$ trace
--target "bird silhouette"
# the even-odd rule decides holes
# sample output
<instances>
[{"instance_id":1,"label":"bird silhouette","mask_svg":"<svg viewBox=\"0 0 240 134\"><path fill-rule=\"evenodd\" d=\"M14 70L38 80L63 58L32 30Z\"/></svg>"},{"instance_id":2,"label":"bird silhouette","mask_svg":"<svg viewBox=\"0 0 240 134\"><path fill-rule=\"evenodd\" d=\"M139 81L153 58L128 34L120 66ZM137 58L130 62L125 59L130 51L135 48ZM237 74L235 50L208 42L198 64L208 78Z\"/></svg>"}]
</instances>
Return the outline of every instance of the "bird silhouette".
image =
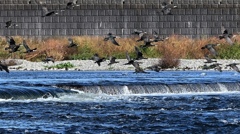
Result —
<instances>
[{"instance_id":1,"label":"bird silhouette","mask_svg":"<svg viewBox=\"0 0 240 134\"><path fill-rule=\"evenodd\" d=\"M162 10L160 11L165 15L172 15L171 10L173 9L171 8L175 8L178 6L172 6L172 4L171 3L163 2L162 1L161 6Z\"/></svg>"},{"instance_id":2,"label":"bird silhouette","mask_svg":"<svg viewBox=\"0 0 240 134\"><path fill-rule=\"evenodd\" d=\"M49 11L46 6L42 6L43 13L42 17L53 16L51 15L58 14L58 12L56 11Z\"/></svg>"},{"instance_id":3,"label":"bird silhouette","mask_svg":"<svg viewBox=\"0 0 240 134\"><path fill-rule=\"evenodd\" d=\"M123 65L129 65L133 63L134 61L134 59L131 59L127 51L126 52L126 59L129 61Z\"/></svg>"},{"instance_id":4,"label":"bird silhouette","mask_svg":"<svg viewBox=\"0 0 240 134\"><path fill-rule=\"evenodd\" d=\"M7 28L19 26L17 24L13 24L11 20L9 22L8 20L5 24L7 25L5 27Z\"/></svg>"},{"instance_id":5,"label":"bird silhouette","mask_svg":"<svg viewBox=\"0 0 240 134\"><path fill-rule=\"evenodd\" d=\"M230 66L231 68L239 73L240 73L240 71L238 67L237 68L238 63L232 63L225 66Z\"/></svg>"},{"instance_id":6,"label":"bird silhouette","mask_svg":"<svg viewBox=\"0 0 240 134\"><path fill-rule=\"evenodd\" d=\"M163 41L169 38L167 37L164 39L160 38L157 32L155 31L154 30L153 39L150 39L150 41L155 42Z\"/></svg>"},{"instance_id":7,"label":"bird silhouette","mask_svg":"<svg viewBox=\"0 0 240 134\"><path fill-rule=\"evenodd\" d=\"M208 55L205 55L204 57L206 60L207 61L203 63L209 63L218 62L216 60L212 60Z\"/></svg>"},{"instance_id":8,"label":"bird silhouette","mask_svg":"<svg viewBox=\"0 0 240 134\"><path fill-rule=\"evenodd\" d=\"M1 60L0 63L0 71L4 71L3 70L7 72L8 74L9 72L8 66L1 63Z\"/></svg>"},{"instance_id":9,"label":"bird silhouette","mask_svg":"<svg viewBox=\"0 0 240 134\"><path fill-rule=\"evenodd\" d=\"M231 45L233 45L233 41L230 39L234 36L231 34L230 35L227 29L226 30L224 26L221 26L221 29L222 35L219 35L219 39L222 40L220 39L224 39Z\"/></svg>"},{"instance_id":10,"label":"bird silhouette","mask_svg":"<svg viewBox=\"0 0 240 134\"><path fill-rule=\"evenodd\" d=\"M111 56L109 57L109 61L110 61L108 65L113 65L111 64L120 63L116 61L116 57Z\"/></svg>"},{"instance_id":11,"label":"bird silhouette","mask_svg":"<svg viewBox=\"0 0 240 134\"><path fill-rule=\"evenodd\" d=\"M76 6L80 6L81 5L77 5L77 0L75 0L71 2L68 2L65 8L60 11L63 11L72 9Z\"/></svg>"},{"instance_id":12,"label":"bird silhouette","mask_svg":"<svg viewBox=\"0 0 240 134\"><path fill-rule=\"evenodd\" d=\"M135 62L131 63L135 68L135 73L148 73L146 72L140 67L139 63L134 61Z\"/></svg>"},{"instance_id":13,"label":"bird silhouette","mask_svg":"<svg viewBox=\"0 0 240 134\"><path fill-rule=\"evenodd\" d=\"M29 53L37 50L37 48L32 49L31 50L24 39L23 41L23 45L26 50L25 54L26 53Z\"/></svg>"},{"instance_id":14,"label":"bird silhouette","mask_svg":"<svg viewBox=\"0 0 240 134\"><path fill-rule=\"evenodd\" d=\"M139 46L142 48L146 48L151 47L156 45L151 43L154 41L152 41L148 39L149 40L144 40L144 44Z\"/></svg>"},{"instance_id":15,"label":"bird silhouette","mask_svg":"<svg viewBox=\"0 0 240 134\"><path fill-rule=\"evenodd\" d=\"M104 38L104 41L106 41L110 40L114 45L119 46L120 46L118 42L115 40L116 36L113 36L112 33L108 33L107 35L108 36Z\"/></svg>"},{"instance_id":16,"label":"bird silhouette","mask_svg":"<svg viewBox=\"0 0 240 134\"><path fill-rule=\"evenodd\" d=\"M5 50L9 50L9 53L13 53L17 51L20 51L18 50L20 46L20 44L18 45L16 45L15 41L12 37L6 36L6 39L9 45L9 46L5 48Z\"/></svg>"},{"instance_id":17,"label":"bird silhouette","mask_svg":"<svg viewBox=\"0 0 240 134\"><path fill-rule=\"evenodd\" d=\"M141 52L137 46L135 46L135 50L136 54L137 55L136 60L146 59L148 58L143 57L143 53Z\"/></svg>"},{"instance_id":18,"label":"bird silhouette","mask_svg":"<svg viewBox=\"0 0 240 134\"><path fill-rule=\"evenodd\" d=\"M94 56L92 58L93 62L94 60L96 64L97 62L98 66L100 66L102 61L103 62L107 59L103 57L102 58L98 56L100 55L96 54L98 53L94 54Z\"/></svg>"},{"instance_id":19,"label":"bird silhouette","mask_svg":"<svg viewBox=\"0 0 240 134\"><path fill-rule=\"evenodd\" d=\"M78 45L74 43L72 38L68 38L69 43L68 48L74 47L78 46Z\"/></svg>"},{"instance_id":20,"label":"bird silhouette","mask_svg":"<svg viewBox=\"0 0 240 134\"><path fill-rule=\"evenodd\" d=\"M218 72L222 72L222 68L223 67L219 66L223 64L215 63L210 65L209 64L209 69L214 69L220 71Z\"/></svg>"},{"instance_id":21,"label":"bird silhouette","mask_svg":"<svg viewBox=\"0 0 240 134\"><path fill-rule=\"evenodd\" d=\"M209 50L209 51L213 56L217 56L218 54L215 48L215 46L218 46L220 44L208 44L204 46L200 49L205 49Z\"/></svg>"}]
</instances>

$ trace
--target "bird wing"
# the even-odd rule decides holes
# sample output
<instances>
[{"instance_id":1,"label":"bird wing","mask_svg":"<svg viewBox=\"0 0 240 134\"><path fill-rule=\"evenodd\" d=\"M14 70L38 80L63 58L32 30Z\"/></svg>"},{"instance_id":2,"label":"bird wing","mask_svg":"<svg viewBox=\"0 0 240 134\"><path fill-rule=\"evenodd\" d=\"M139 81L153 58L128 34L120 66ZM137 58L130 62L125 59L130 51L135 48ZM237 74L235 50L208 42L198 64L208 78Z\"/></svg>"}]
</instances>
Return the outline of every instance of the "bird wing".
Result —
<instances>
[{"instance_id":1,"label":"bird wing","mask_svg":"<svg viewBox=\"0 0 240 134\"><path fill-rule=\"evenodd\" d=\"M221 25L221 33L224 34L228 34L228 32L223 25L222 27Z\"/></svg>"},{"instance_id":2,"label":"bird wing","mask_svg":"<svg viewBox=\"0 0 240 134\"><path fill-rule=\"evenodd\" d=\"M26 51L30 51L30 49L25 40L23 40L23 45L26 50Z\"/></svg>"},{"instance_id":3,"label":"bird wing","mask_svg":"<svg viewBox=\"0 0 240 134\"><path fill-rule=\"evenodd\" d=\"M75 6L79 6L80 5L76 5L76 0L75 1L69 2L67 4L65 8L66 9L71 9Z\"/></svg>"},{"instance_id":4,"label":"bird wing","mask_svg":"<svg viewBox=\"0 0 240 134\"><path fill-rule=\"evenodd\" d=\"M137 69L141 68L140 67L138 62L133 62L133 64L132 65Z\"/></svg>"},{"instance_id":5,"label":"bird wing","mask_svg":"<svg viewBox=\"0 0 240 134\"><path fill-rule=\"evenodd\" d=\"M139 49L136 45L135 47L135 51L137 56L137 59L142 58L143 55L142 52L141 53Z\"/></svg>"},{"instance_id":6,"label":"bird wing","mask_svg":"<svg viewBox=\"0 0 240 134\"><path fill-rule=\"evenodd\" d=\"M208 49L210 50L209 51L215 56L217 56L217 51L212 47Z\"/></svg>"},{"instance_id":7,"label":"bird wing","mask_svg":"<svg viewBox=\"0 0 240 134\"><path fill-rule=\"evenodd\" d=\"M129 62L131 59L129 55L127 51L126 54L126 58Z\"/></svg>"},{"instance_id":8,"label":"bird wing","mask_svg":"<svg viewBox=\"0 0 240 134\"><path fill-rule=\"evenodd\" d=\"M99 54L95 54L92 59L95 61L97 61L101 58L97 55Z\"/></svg>"},{"instance_id":9,"label":"bird wing","mask_svg":"<svg viewBox=\"0 0 240 134\"><path fill-rule=\"evenodd\" d=\"M104 41L108 41L109 39L109 37L105 37L104 40Z\"/></svg>"},{"instance_id":10,"label":"bird wing","mask_svg":"<svg viewBox=\"0 0 240 134\"><path fill-rule=\"evenodd\" d=\"M116 45L119 46L120 46L119 43L114 39L117 37L113 37L109 39L111 40L111 42Z\"/></svg>"},{"instance_id":11,"label":"bird wing","mask_svg":"<svg viewBox=\"0 0 240 134\"><path fill-rule=\"evenodd\" d=\"M226 41L231 45L233 44L233 42L229 37L225 37Z\"/></svg>"},{"instance_id":12,"label":"bird wing","mask_svg":"<svg viewBox=\"0 0 240 134\"><path fill-rule=\"evenodd\" d=\"M9 71L8 66L1 64L0 63L0 68L4 70L8 73L9 73Z\"/></svg>"},{"instance_id":13,"label":"bird wing","mask_svg":"<svg viewBox=\"0 0 240 134\"><path fill-rule=\"evenodd\" d=\"M77 0L73 0L73 2L72 0L73 4L77 4Z\"/></svg>"},{"instance_id":14,"label":"bird wing","mask_svg":"<svg viewBox=\"0 0 240 134\"><path fill-rule=\"evenodd\" d=\"M42 6L42 9L44 14L48 14L49 12L47 8L48 7Z\"/></svg>"},{"instance_id":15,"label":"bird wing","mask_svg":"<svg viewBox=\"0 0 240 134\"><path fill-rule=\"evenodd\" d=\"M7 41L11 47L11 45L16 45L15 42L15 40L11 37L7 36L6 39L7 37Z\"/></svg>"},{"instance_id":16,"label":"bird wing","mask_svg":"<svg viewBox=\"0 0 240 134\"><path fill-rule=\"evenodd\" d=\"M240 72L238 67L235 65L232 66L232 67L235 71Z\"/></svg>"},{"instance_id":17,"label":"bird wing","mask_svg":"<svg viewBox=\"0 0 240 134\"><path fill-rule=\"evenodd\" d=\"M166 2L162 2L161 6L163 10L167 5L167 3Z\"/></svg>"},{"instance_id":18,"label":"bird wing","mask_svg":"<svg viewBox=\"0 0 240 134\"><path fill-rule=\"evenodd\" d=\"M206 62L211 62L211 58L210 58L206 55L203 57L208 61Z\"/></svg>"},{"instance_id":19,"label":"bird wing","mask_svg":"<svg viewBox=\"0 0 240 134\"><path fill-rule=\"evenodd\" d=\"M73 39L72 38L68 38L69 44L72 44L73 43Z\"/></svg>"}]
</instances>

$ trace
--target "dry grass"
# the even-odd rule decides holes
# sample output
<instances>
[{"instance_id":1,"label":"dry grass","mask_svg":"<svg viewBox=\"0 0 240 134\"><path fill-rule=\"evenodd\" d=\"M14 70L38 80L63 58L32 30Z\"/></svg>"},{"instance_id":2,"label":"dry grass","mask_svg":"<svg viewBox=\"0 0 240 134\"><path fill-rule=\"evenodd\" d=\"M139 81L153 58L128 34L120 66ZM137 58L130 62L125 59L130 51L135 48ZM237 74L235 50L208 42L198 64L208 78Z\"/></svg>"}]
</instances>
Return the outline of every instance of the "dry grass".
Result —
<instances>
[{"instance_id":1,"label":"dry grass","mask_svg":"<svg viewBox=\"0 0 240 134\"><path fill-rule=\"evenodd\" d=\"M23 47L20 47L20 51L15 54L14 58L20 58L29 60L33 61L37 61L43 58L47 55L52 56L57 60L64 60L71 59L71 56L76 55L80 55L84 53L89 53L89 55L97 53L101 56L105 57L111 55L118 56L124 58L125 56L125 52L134 53L134 46L138 46L143 44L143 42L136 42L137 38L117 38L116 40L119 42L120 46L115 46L109 41L104 41L103 38L105 37L87 36L75 36L71 37L76 44L78 44L78 48L67 48L68 42L68 37L57 37L49 38L41 40L30 38L26 39L27 42L30 48L37 48L37 51L29 54L23 53L25 51ZM153 49L156 54L149 55L149 52L144 52L145 56L149 58L161 58L165 60L166 64L175 61L170 61L170 59L188 58L192 59L196 59L203 58L204 54L208 53L207 50L202 50L201 47L209 43L217 43L226 44L226 42L215 37L202 39L192 39L185 37L176 35L172 35L169 39L162 42L154 43L158 44L147 51L151 52ZM8 52L4 49L8 44L3 36L0 42L1 47L0 52L0 56L3 58L8 58L9 56ZM22 43L22 37L18 36L14 38L17 44ZM240 36L238 36L234 39L240 40ZM171 64L167 66L172 66Z\"/></svg>"}]
</instances>

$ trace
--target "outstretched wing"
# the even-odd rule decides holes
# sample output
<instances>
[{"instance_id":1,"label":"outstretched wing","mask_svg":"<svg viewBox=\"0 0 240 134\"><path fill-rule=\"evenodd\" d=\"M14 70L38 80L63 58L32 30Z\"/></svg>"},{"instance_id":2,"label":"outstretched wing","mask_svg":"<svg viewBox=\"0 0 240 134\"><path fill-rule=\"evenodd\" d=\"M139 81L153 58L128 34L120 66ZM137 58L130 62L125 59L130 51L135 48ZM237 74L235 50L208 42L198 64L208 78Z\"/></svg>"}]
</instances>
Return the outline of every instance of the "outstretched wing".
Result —
<instances>
[{"instance_id":1,"label":"outstretched wing","mask_svg":"<svg viewBox=\"0 0 240 134\"><path fill-rule=\"evenodd\" d=\"M9 70L7 65L0 64L0 70L5 70L8 74L9 72Z\"/></svg>"},{"instance_id":2,"label":"outstretched wing","mask_svg":"<svg viewBox=\"0 0 240 134\"><path fill-rule=\"evenodd\" d=\"M10 46L15 46L15 44L16 46L15 41L12 37L6 36L7 42L8 42Z\"/></svg>"},{"instance_id":3,"label":"outstretched wing","mask_svg":"<svg viewBox=\"0 0 240 134\"><path fill-rule=\"evenodd\" d=\"M30 51L31 51L25 40L23 40L23 45L27 52Z\"/></svg>"},{"instance_id":4,"label":"outstretched wing","mask_svg":"<svg viewBox=\"0 0 240 134\"><path fill-rule=\"evenodd\" d=\"M42 6L42 9L44 14L48 14L49 12L47 8L48 7Z\"/></svg>"},{"instance_id":5,"label":"outstretched wing","mask_svg":"<svg viewBox=\"0 0 240 134\"><path fill-rule=\"evenodd\" d=\"M115 39L115 37L111 37L113 38L110 38L111 42L115 45L120 46L119 44Z\"/></svg>"},{"instance_id":6,"label":"outstretched wing","mask_svg":"<svg viewBox=\"0 0 240 134\"><path fill-rule=\"evenodd\" d=\"M131 59L129 55L127 51L126 54L126 58L129 62Z\"/></svg>"}]
</instances>

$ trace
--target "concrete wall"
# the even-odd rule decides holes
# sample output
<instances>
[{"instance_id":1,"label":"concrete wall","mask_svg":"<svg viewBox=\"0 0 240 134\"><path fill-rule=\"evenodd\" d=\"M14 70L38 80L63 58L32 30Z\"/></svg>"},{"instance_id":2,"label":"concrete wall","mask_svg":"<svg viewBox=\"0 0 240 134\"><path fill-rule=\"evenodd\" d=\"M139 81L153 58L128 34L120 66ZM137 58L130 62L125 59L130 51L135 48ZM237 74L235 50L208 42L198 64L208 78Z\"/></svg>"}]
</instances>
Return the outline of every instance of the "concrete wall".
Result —
<instances>
[{"instance_id":1,"label":"concrete wall","mask_svg":"<svg viewBox=\"0 0 240 134\"><path fill-rule=\"evenodd\" d=\"M239 31L240 25L240 0L173 0L173 5L177 5L177 9L172 9L172 15L163 15L162 13L158 13L161 9L161 3L165 0L125 0L125 4L122 4L122 0L78 0L79 7L76 7L72 10L68 10L64 12L59 12L59 15L48 17L42 17L42 7L38 4L37 0L31 0L32 4L28 4L28 0L0 0L0 36L10 35L46 37L51 36L96 35L106 35L109 31L117 35L126 37L130 35L134 29L139 29L151 33L156 30L160 35L167 36L174 34L180 35L184 35L195 38L215 36L221 33L221 25L224 25L231 32L235 33ZM63 9L69 0L42 0L50 10L58 10ZM5 21L11 20L19 25L18 27L6 29L5 26Z\"/></svg>"}]
</instances>

